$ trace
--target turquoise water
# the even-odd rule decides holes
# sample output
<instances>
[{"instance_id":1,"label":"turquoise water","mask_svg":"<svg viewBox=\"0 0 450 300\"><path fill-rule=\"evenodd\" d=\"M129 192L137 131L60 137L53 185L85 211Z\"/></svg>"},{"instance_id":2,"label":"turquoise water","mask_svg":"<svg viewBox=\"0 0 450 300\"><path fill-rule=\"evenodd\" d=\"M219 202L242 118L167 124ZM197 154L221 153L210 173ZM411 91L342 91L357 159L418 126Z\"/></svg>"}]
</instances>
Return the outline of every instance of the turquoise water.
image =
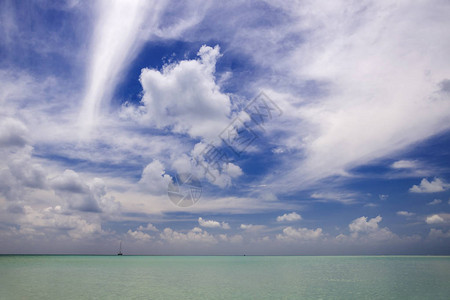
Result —
<instances>
[{"instance_id":1,"label":"turquoise water","mask_svg":"<svg viewBox=\"0 0 450 300\"><path fill-rule=\"evenodd\" d=\"M373 257L357 256L353 257L265 256L121 256L0 256L0 299L450 299L450 257L410 257L406 256L388 257L377 256Z\"/></svg>"}]
</instances>

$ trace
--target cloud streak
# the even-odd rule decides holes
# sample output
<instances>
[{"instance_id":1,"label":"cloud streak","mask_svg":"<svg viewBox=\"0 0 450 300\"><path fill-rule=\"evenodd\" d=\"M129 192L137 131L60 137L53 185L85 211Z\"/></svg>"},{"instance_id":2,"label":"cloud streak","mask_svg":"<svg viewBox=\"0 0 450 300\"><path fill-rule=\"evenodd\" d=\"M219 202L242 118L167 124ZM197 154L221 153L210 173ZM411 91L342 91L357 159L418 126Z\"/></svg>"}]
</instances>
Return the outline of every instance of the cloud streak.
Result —
<instances>
[{"instance_id":1,"label":"cloud streak","mask_svg":"<svg viewBox=\"0 0 450 300\"><path fill-rule=\"evenodd\" d=\"M104 105L108 105L115 87L119 80L119 76L126 66L126 62L133 58L143 44L142 27L145 21L151 24L157 24L158 7L151 7L152 2L139 0L133 1L114 0L112 1L99 1L96 8L98 16L98 20L91 41L91 55L87 78L87 85L80 115L81 126L84 131L89 130L95 123L99 115L100 108ZM147 14L151 8L155 11L152 17L148 18Z\"/></svg>"}]
</instances>

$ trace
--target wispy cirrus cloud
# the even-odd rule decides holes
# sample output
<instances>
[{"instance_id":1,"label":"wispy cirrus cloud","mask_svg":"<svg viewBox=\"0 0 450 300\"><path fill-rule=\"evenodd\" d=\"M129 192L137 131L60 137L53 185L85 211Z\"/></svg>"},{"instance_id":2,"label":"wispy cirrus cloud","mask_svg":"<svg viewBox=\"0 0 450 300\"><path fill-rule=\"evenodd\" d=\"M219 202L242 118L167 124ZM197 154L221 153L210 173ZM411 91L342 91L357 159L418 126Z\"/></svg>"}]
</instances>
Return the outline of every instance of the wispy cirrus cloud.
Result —
<instances>
[{"instance_id":1,"label":"wispy cirrus cloud","mask_svg":"<svg viewBox=\"0 0 450 300\"><path fill-rule=\"evenodd\" d=\"M329 202L338 202L344 204L353 204L357 202L356 198L359 196L355 193L343 192L338 192L332 191L330 192L315 192L311 194L311 198L316 199L318 200L316 201Z\"/></svg>"},{"instance_id":2,"label":"wispy cirrus cloud","mask_svg":"<svg viewBox=\"0 0 450 300\"><path fill-rule=\"evenodd\" d=\"M302 67L291 71L290 78L304 79L325 83L327 87L322 96L290 110L288 117L294 114L303 121L298 126L290 122L297 133L297 147L302 150L302 157L293 164L291 159L286 160L286 176L281 180L269 176L267 183L274 180L283 188L302 188L297 178L301 178L305 185L330 176L349 176L348 171L352 168L386 156L406 148L414 143L450 128L447 116L450 111L448 96L438 94L440 83L448 77L446 61L443 66L440 56L446 56L447 40L438 47L431 46L436 44L435 39L448 33L448 29L437 24L448 23L445 13L449 5L441 1L437 5L425 4L412 5L402 4L394 8L385 2L367 4L353 3L351 9L343 11L339 6L310 2L299 4L293 9L291 5L278 3L289 15L298 16L297 28L305 31L303 38L309 42L301 44L278 64L279 68L287 69L293 63ZM414 30L418 18L426 20L428 13L436 16L437 23L427 23L427 29ZM268 94L275 99L288 93L287 89L267 87L274 92ZM291 136L279 141L285 144L292 140ZM334 21L322 23L323 15ZM411 114L415 116L415 122L406 121ZM406 46L409 55L404 55ZM430 30L436 34L429 35ZM299 99L292 94L291 98Z\"/></svg>"},{"instance_id":3,"label":"wispy cirrus cloud","mask_svg":"<svg viewBox=\"0 0 450 300\"><path fill-rule=\"evenodd\" d=\"M126 66L125 63L134 57L142 45L145 38L143 35L142 27L146 21L153 27L157 26L161 10L165 4L161 3L159 7L154 3L147 1L133 1L131 2L119 0L112 1L99 1L96 10L98 17L97 23L92 38L90 63L88 69L87 82L87 86L80 115L81 120L81 124L87 131L98 117L99 110L102 106L107 105L111 99L114 88L118 82L120 74ZM148 14L152 8L152 16L148 19ZM151 4L155 4L153 8Z\"/></svg>"}]
</instances>

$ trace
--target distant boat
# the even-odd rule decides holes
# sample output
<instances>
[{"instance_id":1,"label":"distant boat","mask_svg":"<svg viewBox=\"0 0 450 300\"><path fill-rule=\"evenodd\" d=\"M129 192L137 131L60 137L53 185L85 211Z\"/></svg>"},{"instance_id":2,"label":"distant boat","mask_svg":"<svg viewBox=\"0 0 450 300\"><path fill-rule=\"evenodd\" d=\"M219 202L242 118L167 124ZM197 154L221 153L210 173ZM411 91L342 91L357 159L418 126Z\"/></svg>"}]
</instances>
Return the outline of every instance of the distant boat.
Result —
<instances>
[{"instance_id":1,"label":"distant boat","mask_svg":"<svg viewBox=\"0 0 450 300\"><path fill-rule=\"evenodd\" d=\"M117 255L122 256L123 255L122 250L122 241L120 241L120 245L119 252L118 251Z\"/></svg>"}]
</instances>

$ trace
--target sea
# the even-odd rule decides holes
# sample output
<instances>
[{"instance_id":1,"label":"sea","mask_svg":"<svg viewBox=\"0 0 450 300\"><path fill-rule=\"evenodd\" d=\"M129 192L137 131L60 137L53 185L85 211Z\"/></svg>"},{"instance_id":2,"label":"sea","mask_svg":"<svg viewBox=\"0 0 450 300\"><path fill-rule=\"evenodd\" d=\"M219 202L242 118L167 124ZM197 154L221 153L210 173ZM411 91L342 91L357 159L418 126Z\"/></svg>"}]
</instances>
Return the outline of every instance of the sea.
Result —
<instances>
[{"instance_id":1,"label":"sea","mask_svg":"<svg viewBox=\"0 0 450 300\"><path fill-rule=\"evenodd\" d=\"M126 256L19 255L0 255L0 299L173 299L450 299L450 257L446 256Z\"/></svg>"}]
</instances>

